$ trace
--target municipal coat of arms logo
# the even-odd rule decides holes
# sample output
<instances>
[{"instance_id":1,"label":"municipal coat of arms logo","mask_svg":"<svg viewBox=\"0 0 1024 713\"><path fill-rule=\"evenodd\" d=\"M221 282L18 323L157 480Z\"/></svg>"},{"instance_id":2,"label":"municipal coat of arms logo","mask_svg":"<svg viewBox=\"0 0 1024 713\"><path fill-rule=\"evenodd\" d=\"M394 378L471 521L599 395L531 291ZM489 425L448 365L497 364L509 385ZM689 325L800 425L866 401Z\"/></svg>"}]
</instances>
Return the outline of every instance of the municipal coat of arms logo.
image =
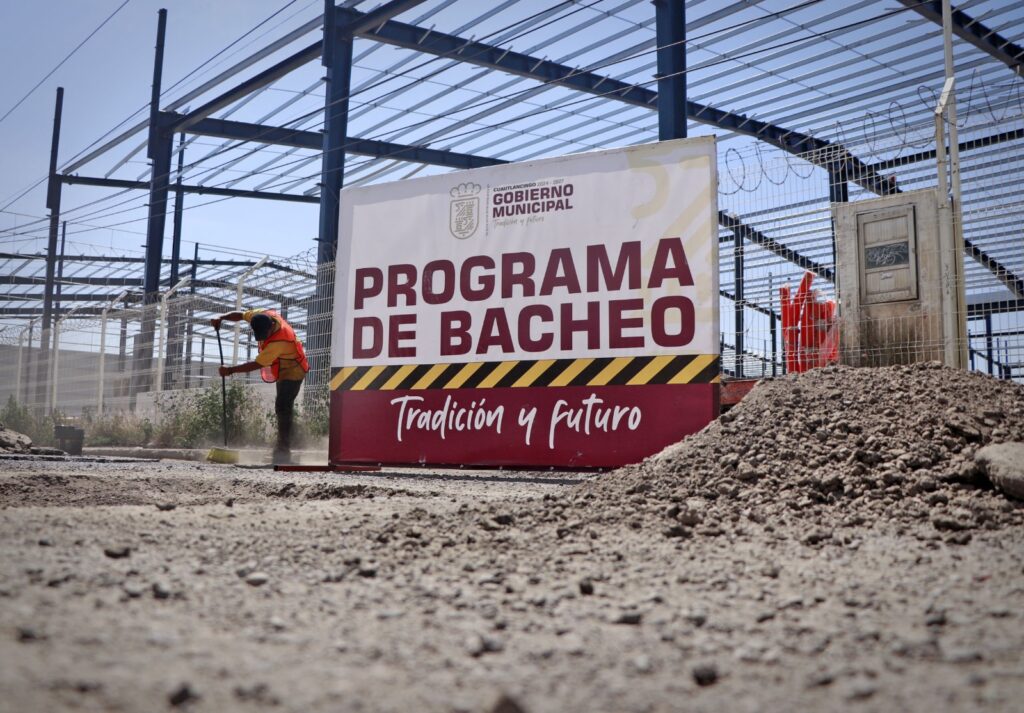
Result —
<instances>
[{"instance_id":1,"label":"municipal coat of arms logo","mask_svg":"<svg viewBox=\"0 0 1024 713\"><path fill-rule=\"evenodd\" d=\"M453 236L459 239L466 239L472 236L477 229L479 221L479 194L482 186L474 183L463 183L450 189L451 202L450 207L450 230Z\"/></svg>"}]
</instances>

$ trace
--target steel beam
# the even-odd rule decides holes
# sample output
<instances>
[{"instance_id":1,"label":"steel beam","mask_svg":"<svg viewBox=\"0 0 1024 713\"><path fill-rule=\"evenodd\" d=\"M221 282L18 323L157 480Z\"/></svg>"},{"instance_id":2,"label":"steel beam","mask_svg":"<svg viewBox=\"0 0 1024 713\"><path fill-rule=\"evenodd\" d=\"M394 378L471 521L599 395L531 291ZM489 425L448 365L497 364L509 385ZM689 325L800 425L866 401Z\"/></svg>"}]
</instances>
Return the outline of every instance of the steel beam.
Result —
<instances>
[{"instance_id":1,"label":"steel beam","mask_svg":"<svg viewBox=\"0 0 1024 713\"><path fill-rule=\"evenodd\" d=\"M115 256L73 255L65 257L67 262L99 263L142 263L146 260L142 257ZM193 270L195 265L206 266L227 266L250 267L256 264L256 261L219 259L208 259L179 260L181 265L190 265ZM272 261L265 263L268 268L306 278L313 278L310 273ZM23 259L27 261L45 259L45 254L0 253L0 259ZM170 262L169 258L165 258L161 261L166 265ZM77 280L71 279L68 283L73 283Z\"/></svg>"},{"instance_id":2,"label":"steel beam","mask_svg":"<svg viewBox=\"0 0 1024 713\"><path fill-rule=\"evenodd\" d=\"M345 145L345 152L357 155L383 157L417 163L442 166L459 169L466 169L497 165L507 163L503 160L424 147L403 145L370 139L350 138Z\"/></svg>"},{"instance_id":3,"label":"steel beam","mask_svg":"<svg viewBox=\"0 0 1024 713\"><path fill-rule=\"evenodd\" d=\"M0 307L0 316L11 317L27 317L32 318L39 317L43 314L43 310L38 307L17 308L7 307ZM76 316L80 317L93 316L101 314L103 307L99 306L97 307L63 308L59 310L54 309L54 316L59 317L74 311ZM41 362L36 368L42 368Z\"/></svg>"},{"instance_id":4,"label":"steel beam","mask_svg":"<svg viewBox=\"0 0 1024 713\"><path fill-rule=\"evenodd\" d=\"M657 70L657 105L659 121L659 141L687 137L687 118L686 114L687 100L686 51L686 25L684 0L654 0L656 16Z\"/></svg>"},{"instance_id":5,"label":"steel beam","mask_svg":"<svg viewBox=\"0 0 1024 713\"><path fill-rule=\"evenodd\" d=\"M1017 129L1012 131L1002 132L998 134L959 143L960 153L980 148L985 148L1008 141L1018 140L1024 138L1024 129ZM936 158L936 150L932 149L875 163L871 166L875 171L889 170L924 161L929 161Z\"/></svg>"},{"instance_id":6,"label":"steel beam","mask_svg":"<svg viewBox=\"0 0 1024 713\"><path fill-rule=\"evenodd\" d=\"M266 144L294 147L319 151L323 149L323 136L321 132L262 125L216 118L206 118L190 125L185 129L187 133L217 138L256 142ZM179 114L168 114L171 122L178 123L183 116Z\"/></svg>"},{"instance_id":7,"label":"steel beam","mask_svg":"<svg viewBox=\"0 0 1024 713\"><path fill-rule=\"evenodd\" d=\"M215 196L253 198L314 204L319 202L318 198L314 196L223 188L184 184L179 187L185 193L205 194ZM131 189L150 190L150 182L71 175L60 175L61 183L125 189Z\"/></svg>"},{"instance_id":8,"label":"steel beam","mask_svg":"<svg viewBox=\"0 0 1024 713\"><path fill-rule=\"evenodd\" d=\"M196 122L209 116L220 109L257 90L270 84L323 54L323 41L319 41L306 47L230 90L209 101L183 117L173 128L177 131L186 130ZM368 13L360 13L360 19L348 25L349 37L366 29L374 27L403 12L423 2L425 0L393 0ZM331 10L324 13L324 27L331 27L334 23L330 21L328 16L333 14L333 2Z\"/></svg>"},{"instance_id":9,"label":"steel beam","mask_svg":"<svg viewBox=\"0 0 1024 713\"><path fill-rule=\"evenodd\" d=\"M86 301L108 302L119 294L121 291L113 291L108 293L74 293L62 295L62 301L67 302ZM17 302L21 301L32 302L40 302L43 298L43 293L39 292L27 293L20 293L9 292L5 293L0 293L0 302Z\"/></svg>"},{"instance_id":10,"label":"steel beam","mask_svg":"<svg viewBox=\"0 0 1024 713\"><path fill-rule=\"evenodd\" d=\"M446 57L639 106L654 110L657 106L657 92L609 77L499 47L391 20L373 29L360 32L363 37L400 47ZM695 121L760 139L790 153L802 155L816 165L845 171L851 180L880 195L887 195L899 191L893 179L879 175L840 145L739 114L718 109L686 100L686 116ZM365 15L357 10L337 8L338 15L354 23Z\"/></svg>"},{"instance_id":11,"label":"steel beam","mask_svg":"<svg viewBox=\"0 0 1024 713\"><path fill-rule=\"evenodd\" d=\"M1011 270L984 252L970 240L963 238L964 252L985 267L1018 298L1024 298L1024 281Z\"/></svg>"},{"instance_id":12,"label":"steel beam","mask_svg":"<svg viewBox=\"0 0 1024 713\"><path fill-rule=\"evenodd\" d=\"M743 238L786 260L827 280L834 282L834 270L800 254L787 247L756 229L746 224L739 218L719 210L718 218L719 224L736 234L741 232Z\"/></svg>"},{"instance_id":13,"label":"steel beam","mask_svg":"<svg viewBox=\"0 0 1024 713\"><path fill-rule=\"evenodd\" d=\"M1014 312L1024 312L1024 299L1009 299L1007 300L999 300L973 304L969 304L967 308L967 313L968 319L977 319L986 314L994 314Z\"/></svg>"},{"instance_id":14,"label":"steel beam","mask_svg":"<svg viewBox=\"0 0 1024 713\"><path fill-rule=\"evenodd\" d=\"M119 286L141 286L144 281L140 278L114 277L81 277L67 280L67 285L96 285ZM0 284L19 285L46 285L46 277L38 276L0 275Z\"/></svg>"},{"instance_id":15,"label":"steel beam","mask_svg":"<svg viewBox=\"0 0 1024 713\"><path fill-rule=\"evenodd\" d=\"M374 157L381 157L459 169L474 168L505 163L496 159L425 147L399 144L378 140L346 137L335 151L347 154ZM324 133L269 126L219 119L205 119L187 128L188 133L213 137L323 151L325 151ZM167 115L174 118L181 115Z\"/></svg>"},{"instance_id":16,"label":"steel beam","mask_svg":"<svg viewBox=\"0 0 1024 713\"><path fill-rule=\"evenodd\" d=\"M1008 39L961 11L953 7L952 12L952 32L958 37L1006 65L1019 77L1024 76L1024 48ZM942 12L942 2L938 0L899 0L903 5L942 27L943 23Z\"/></svg>"}]
</instances>

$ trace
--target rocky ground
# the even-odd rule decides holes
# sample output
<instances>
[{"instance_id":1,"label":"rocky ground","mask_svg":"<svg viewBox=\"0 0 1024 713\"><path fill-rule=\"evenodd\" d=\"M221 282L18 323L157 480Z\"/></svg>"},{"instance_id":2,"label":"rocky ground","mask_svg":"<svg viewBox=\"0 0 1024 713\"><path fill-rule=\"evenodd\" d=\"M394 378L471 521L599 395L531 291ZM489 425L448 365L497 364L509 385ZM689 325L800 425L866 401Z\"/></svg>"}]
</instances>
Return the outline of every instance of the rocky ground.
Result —
<instances>
[{"instance_id":1,"label":"rocky ground","mask_svg":"<svg viewBox=\"0 0 1024 713\"><path fill-rule=\"evenodd\" d=\"M284 711L936 711L1019 710L1024 690L1024 508L992 485L986 444L1024 441L1024 389L982 377L925 369L829 370L764 383L724 420L639 466L608 474L390 471L372 476L284 473L191 463L118 463L9 458L0 460L0 706L15 711L279 710Z\"/></svg>"}]
</instances>

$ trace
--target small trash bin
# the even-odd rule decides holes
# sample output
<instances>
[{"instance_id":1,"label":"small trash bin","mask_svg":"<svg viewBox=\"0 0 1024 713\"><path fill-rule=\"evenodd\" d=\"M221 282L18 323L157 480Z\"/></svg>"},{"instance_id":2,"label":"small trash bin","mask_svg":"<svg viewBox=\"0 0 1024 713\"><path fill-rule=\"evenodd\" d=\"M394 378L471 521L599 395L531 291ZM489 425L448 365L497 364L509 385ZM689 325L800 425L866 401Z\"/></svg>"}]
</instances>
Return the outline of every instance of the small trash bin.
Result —
<instances>
[{"instance_id":1,"label":"small trash bin","mask_svg":"<svg viewBox=\"0 0 1024 713\"><path fill-rule=\"evenodd\" d=\"M55 438L60 449L71 455L81 455L84 441L84 429L76 426L56 425L54 429Z\"/></svg>"}]
</instances>

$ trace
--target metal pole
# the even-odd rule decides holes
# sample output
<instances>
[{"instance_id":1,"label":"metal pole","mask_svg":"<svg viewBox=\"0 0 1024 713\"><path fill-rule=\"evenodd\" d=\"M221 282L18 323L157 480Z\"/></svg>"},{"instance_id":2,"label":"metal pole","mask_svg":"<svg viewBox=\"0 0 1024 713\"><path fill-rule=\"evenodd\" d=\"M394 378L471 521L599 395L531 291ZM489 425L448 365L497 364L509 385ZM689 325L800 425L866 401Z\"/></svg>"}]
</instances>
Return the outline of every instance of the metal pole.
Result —
<instances>
[{"instance_id":1,"label":"metal pole","mask_svg":"<svg viewBox=\"0 0 1024 713\"><path fill-rule=\"evenodd\" d=\"M771 341L772 375L773 377L777 375L777 320L774 305L773 275L770 272L768 276L769 296L769 305L770 313L769 322Z\"/></svg>"},{"instance_id":2,"label":"metal pole","mask_svg":"<svg viewBox=\"0 0 1024 713\"><path fill-rule=\"evenodd\" d=\"M738 379L743 377L744 331L744 245L741 231L737 230L734 233L734 322L735 335L734 342L736 359L735 366L735 375Z\"/></svg>"},{"instance_id":3,"label":"metal pole","mask_svg":"<svg viewBox=\"0 0 1024 713\"><path fill-rule=\"evenodd\" d=\"M956 258L954 262L956 283L956 304L955 309L957 330L956 335L959 366L962 368L967 362L966 353L967 345L966 332L966 300L963 269L964 244L961 181L960 169L956 95L954 90L950 95L947 110L949 129L949 147L951 190L953 202L953 215ZM944 63L946 80L955 79L955 70L952 43L952 12L950 0L942 0Z\"/></svg>"},{"instance_id":4,"label":"metal pole","mask_svg":"<svg viewBox=\"0 0 1024 713\"><path fill-rule=\"evenodd\" d=\"M22 331L18 339L18 357L14 395L16 401L20 399L23 381L24 353L24 348L23 339L28 329L27 325Z\"/></svg>"},{"instance_id":5,"label":"metal pole","mask_svg":"<svg viewBox=\"0 0 1024 713\"><path fill-rule=\"evenodd\" d=\"M179 278L180 260L180 250L184 193L182 189L185 134L181 133L179 137L179 146L177 154L177 176L175 186L175 197L172 227L172 243L169 285L177 284ZM177 365L181 360L182 336L181 331L181 320L176 316L169 327L169 341L174 341L180 345L172 351L168 350L167 358L168 362L167 371L173 374Z\"/></svg>"},{"instance_id":6,"label":"metal pole","mask_svg":"<svg viewBox=\"0 0 1024 713\"><path fill-rule=\"evenodd\" d=\"M194 302L190 304L185 346L185 377L186 387L191 386L194 330L194 313L195 307ZM191 280L189 286L190 294L194 295L197 271L199 245L197 242L194 247L194 256L190 272Z\"/></svg>"},{"instance_id":7,"label":"metal pole","mask_svg":"<svg viewBox=\"0 0 1024 713\"><path fill-rule=\"evenodd\" d=\"M268 260L270 256L265 256L255 264L243 272L240 277L236 286L236 296L235 309L241 312L243 301L243 293L245 282L253 273L264 265ZM236 322L234 330L234 340L232 361L232 365L238 364L238 358L241 329L241 322Z\"/></svg>"},{"instance_id":8,"label":"metal pole","mask_svg":"<svg viewBox=\"0 0 1024 713\"><path fill-rule=\"evenodd\" d=\"M106 333L108 307L103 309L101 315L98 374L97 407L97 416L102 417L104 404L105 357L106 343Z\"/></svg>"},{"instance_id":9,"label":"metal pole","mask_svg":"<svg viewBox=\"0 0 1024 713\"><path fill-rule=\"evenodd\" d=\"M55 323L53 331L53 341L52 358L50 362L51 369L49 377L50 386L49 399L47 403L47 412L53 413L57 402L58 392L59 364L59 360L60 348L59 344L61 327L64 317L60 317Z\"/></svg>"},{"instance_id":10,"label":"metal pole","mask_svg":"<svg viewBox=\"0 0 1024 713\"><path fill-rule=\"evenodd\" d=\"M176 284L178 280L182 223L184 192L182 188L183 160L184 156L185 134L181 133L179 137L179 146L177 156L177 177L175 185L175 198L172 229L172 244L170 274L170 284Z\"/></svg>"},{"instance_id":11,"label":"metal pole","mask_svg":"<svg viewBox=\"0 0 1024 713\"><path fill-rule=\"evenodd\" d=\"M657 68L659 131L659 140L663 141L687 137L687 125L686 29L685 8L684 0L653 0L656 16Z\"/></svg>"},{"instance_id":12,"label":"metal pole","mask_svg":"<svg viewBox=\"0 0 1024 713\"><path fill-rule=\"evenodd\" d=\"M845 203L849 201L848 184L843 171L834 171L830 170L828 173L829 181L829 198L831 203ZM832 220L831 231L832 263L834 270L834 274L838 276L837 255L837 242L834 219Z\"/></svg>"},{"instance_id":13,"label":"metal pole","mask_svg":"<svg viewBox=\"0 0 1024 713\"><path fill-rule=\"evenodd\" d=\"M943 361L947 366L956 367L963 366L958 342L961 333L958 325L960 307L957 264L962 263L962 249L957 247L954 211L950 201L946 165L947 156L946 151L945 121L948 103L954 94L955 82L954 78L947 78L934 111L936 154L938 218L938 231L940 256L942 299Z\"/></svg>"},{"instance_id":14,"label":"metal pole","mask_svg":"<svg viewBox=\"0 0 1024 713\"><path fill-rule=\"evenodd\" d=\"M42 378L38 379L37 390L38 403L43 404L47 401L47 363L50 339L50 332L53 319L53 297L57 243L57 234L60 215L61 192L62 184L57 174L57 163L60 136L63 98L63 87L57 87L49 169L49 176L46 206L49 210L49 227L42 322L39 358L39 374Z\"/></svg>"},{"instance_id":15,"label":"metal pole","mask_svg":"<svg viewBox=\"0 0 1024 713\"><path fill-rule=\"evenodd\" d=\"M31 353L34 330L35 318L28 323L28 347L30 358L27 364L26 375L26 381L24 393L24 404L27 405L29 400L30 386L32 380L32 376L35 366L35 372L38 379L38 366L35 364L40 360L31 358Z\"/></svg>"},{"instance_id":16,"label":"metal pole","mask_svg":"<svg viewBox=\"0 0 1024 713\"><path fill-rule=\"evenodd\" d=\"M955 92L950 96L947 108L949 123L950 144L949 149L952 196L956 204L960 203L961 193L957 119L957 105ZM952 14L950 0L942 0L944 63L945 75L946 79L955 78L955 71L952 47Z\"/></svg>"},{"instance_id":17,"label":"metal pole","mask_svg":"<svg viewBox=\"0 0 1024 713\"><path fill-rule=\"evenodd\" d=\"M62 221L61 226L61 234L59 252L57 266L57 279L54 288L55 294L54 298L55 304L55 313L60 315L61 309L61 300L63 273L65 252L67 221Z\"/></svg>"},{"instance_id":18,"label":"metal pole","mask_svg":"<svg viewBox=\"0 0 1024 713\"><path fill-rule=\"evenodd\" d=\"M106 304L101 313L101 324L99 356L97 408L97 415L102 416L104 408L106 341L107 320L108 314L113 305L125 298L128 293L127 289Z\"/></svg>"},{"instance_id":19,"label":"metal pole","mask_svg":"<svg viewBox=\"0 0 1024 713\"><path fill-rule=\"evenodd\" d=\"M159 315L160 319L160 328L158 334L158 350L157 348L158 359L155 391L163 391L164 373L164 369L166 354L164 346L167 341L168 337L167 321L166 317L168 300L177 290L185 285L190 281L191 277L185 277L173 286L165 293L161 296L160 301Z\"/></svg>"},{"instance_id":20,"label":"metal pole","mask_svg":"<svg viewBox=\"0 0 1024 713\"><path fill-rule=\"evenodd\" d=\"M991 313L986 313L984 317L985 327L986 350L987 370L989 375L994 375L994 358L995 360L994 350L992 328L992 317Z\"/></svg>"},{"instance_id":21,"label":"metal pole","mask_svg":"<svg viewBox=\"0 0 1024 713\"><path fill-rule=\"evenodd\" d=\"M124 300L120 329L119 342L119 372L124 372L127 364L127 350L128 328L128 315L129 303L127 295Z\"/></svg>"}]
</instances>

